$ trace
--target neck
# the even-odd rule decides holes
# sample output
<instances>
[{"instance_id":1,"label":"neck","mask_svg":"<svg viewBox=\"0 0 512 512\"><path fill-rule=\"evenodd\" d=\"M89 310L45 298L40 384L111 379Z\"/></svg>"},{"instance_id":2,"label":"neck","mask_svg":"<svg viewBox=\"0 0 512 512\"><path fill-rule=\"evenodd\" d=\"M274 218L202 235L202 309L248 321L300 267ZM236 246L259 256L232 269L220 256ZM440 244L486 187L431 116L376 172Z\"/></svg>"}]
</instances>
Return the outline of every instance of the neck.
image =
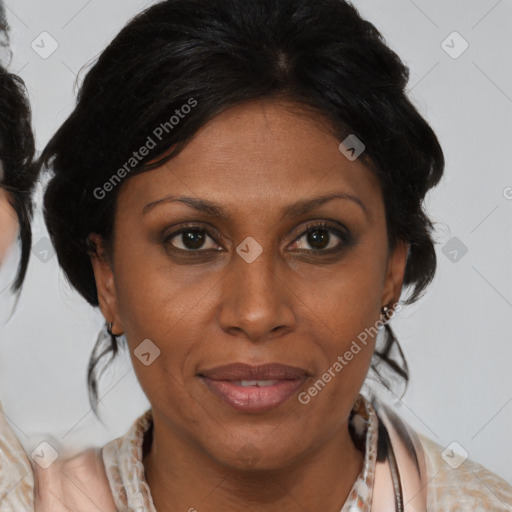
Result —
<instances>
[{"instance_id":1,"label":"neck","mask_svg":"<svg viewBox=\"0 0 512 512\"><path fill-rule=\"evenodd\" d=\"M241 470L224 466L205 455L203 451L174 434L157 417L154 421L152 445L144 459L146 477L156 509L160 512L190 511L207 512L233 512L237 511L294 512L298 510L321 510L327 512L338 512L346 500L355 481L362 468L364 455L354 447L346 422L331 438L325 440L308 453L299 457L287 466L269 470Z\"/></svg>"}]
</instances>

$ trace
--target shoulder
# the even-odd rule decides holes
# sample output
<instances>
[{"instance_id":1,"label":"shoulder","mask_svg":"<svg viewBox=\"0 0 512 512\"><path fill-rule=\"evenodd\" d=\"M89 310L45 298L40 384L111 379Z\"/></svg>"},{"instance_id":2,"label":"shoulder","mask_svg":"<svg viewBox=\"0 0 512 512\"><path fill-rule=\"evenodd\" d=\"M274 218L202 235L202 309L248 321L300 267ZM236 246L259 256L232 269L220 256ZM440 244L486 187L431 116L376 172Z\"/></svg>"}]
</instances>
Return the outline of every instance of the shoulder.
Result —
<instances>
[{"instance_id":1,"label":"shoulder","mask_svg":"<svg viewBox=\"0 0 512 512\"><path fill-rule=\"evenodd\" d=\"M400 462L407 459L403 453L409 453L415 459L421 475L422 489L426 490L425 505L416 509L440 512L457 512L461 511L482 512L512 512L512 486L503 479L483 466L465 457L461 457L449 449L443 447L414 429L385 404L376 401L380 417L390 429L390 433L398 450L398 460L400 468L404 469ZM403 476L408 477L415 472L406 466Z\"/></svg>"},{"instance_id":2,"label":"shoulder","mask_svg":"<svg viewBox=\"0 0 512 512\"><path fill-rule=\"evenodd\" d=\"M422 434L418 433L424 452L429 481L428 486L428 496L429 510L440 510L448 512L457 510L488 511L510 511L512 503L512 486L503 479L483 466L467 458L461 457L449 449L445 449L435 442Z\"/></svg>"},{"instance_id":3,"label":"shoulder","mask_svg":"<svg viewBox=\"0 0 512 512\"><path fill-rule=\"evenodd\" d=\"M37 512L56 512L73 510L75 512L85 512L101 510L105 512L114 512L118 509L115 506L103 463L101 449L90 449L68 459L55 461L52 465L45 469L35 465L35 508Z\"/></svg>"},{"instance_id":4,"label":"shoulder","mask_svg":"<svg viewBox=\"0 0 512 512\"><path fill-rule=\"evenodd\" d=\"M116 512L120 510L136 509L144 492L149 496L149 489L142 485L145 481L141 455L142 444L144 433L150 424L151 410L136 421L125 435L110 442L101 448L92 448L73 457L56 461L46 469L35 466L35 512L103 512Z\"/></svg>"},{"instance_id":5,"label":"shoulder","mask_svg":"<svg viewBox=\"0 0 512 512\"><path fill-rule=\"evenodd\" d=\"M34 509L33 497L34 481L32 468L28 458L23 448L9 426L4 415L1 403L0 404L0 510L23 510L28 512Z\"/></svg>"}]
</instances>

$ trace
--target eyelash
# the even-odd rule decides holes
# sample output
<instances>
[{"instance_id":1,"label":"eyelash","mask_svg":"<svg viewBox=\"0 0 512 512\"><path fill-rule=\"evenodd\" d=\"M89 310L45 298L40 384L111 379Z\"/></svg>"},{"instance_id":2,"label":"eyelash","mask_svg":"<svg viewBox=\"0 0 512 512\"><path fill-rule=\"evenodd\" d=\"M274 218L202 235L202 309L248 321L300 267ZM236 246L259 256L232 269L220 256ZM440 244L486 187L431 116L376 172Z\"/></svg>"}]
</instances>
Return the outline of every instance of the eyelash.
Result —
<instances>
[{"instance_id":1,"label":"eyelash","mask_svg":"<svg viewBox=\"0 0 512 512\"><path fill-rule=\"evenodd\" d=\"M309 225L299 236L294 239L292 243L295 243L310 232L320 228L339 237L341 240L335 248L325 249L299 249L299 252L304 252L316 254L322 253L329 254L340 252L345 247L351 244L352 240L349 232L344 232L330 224L324 221L320 221ZM171 240L185 232L192 231L198 231L206 234L215 243L219 245L219 236L211 234L207 229L195 224L188 224L176 231L164 237L163 244L171 247L173 251L185 253L191 256L214 251L217 252L217 249L203 249L191 250L176 248L171 244Z\"/></svg>"}]
</instances>

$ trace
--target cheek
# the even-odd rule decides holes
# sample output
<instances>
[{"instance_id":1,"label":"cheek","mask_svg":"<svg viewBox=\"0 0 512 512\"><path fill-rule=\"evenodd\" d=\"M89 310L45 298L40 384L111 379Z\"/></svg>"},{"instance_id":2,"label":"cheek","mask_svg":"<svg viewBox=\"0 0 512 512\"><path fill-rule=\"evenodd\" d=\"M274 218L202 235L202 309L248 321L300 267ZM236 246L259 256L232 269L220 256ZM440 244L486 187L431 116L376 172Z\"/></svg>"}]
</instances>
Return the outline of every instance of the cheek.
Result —
<instances>
[{"instance_id":1,"label":"cheek","mask_svg":"<svg viewBox=\"0 0 512 512\"><path fill-rule=\"evenodd\" d=\"M334 432L344 420L361 389L366 378L372 359L378 332L376 323L379 318L380 300L379 273L367 269L366 265L345 267L346 272L341 272L336 282L318 280L315 285L316 292L304 307L304 316L309 308L311 312L308 316L310 324L315 323L315 337L317 341L317 354L322 363L319 373L309 387L298 397L300 403L314 411L315 416L324 418L324 428Z\"/></svg>"},{"instance_id":2,"label":"cheek","mask_svg":"<svg viewBox=\"0 0 512 512\"><path fill-rule=\"evenodd\" d=\"M335 270L326 268L310 270L311 275L303 274L303 289L298 292L303 297L306 304L304 311L310 310L315 313L311 317L312 322L316 316L319 326L323 325L327 328L323 330L329 339L338 339L343 341L342 346L354 339L367 328L374 325L379 318L383 288L385 267L383 261L375 256L384 253L375 246L374 251L356 249L343 263L337 266Z\"/></svg>"},{"instance_id":3,"label":"cheek","mask_svg":"<svg viewBox=\"0 0 512 512\"><path fill-rule=\"evenodd\" d=\"M323 333L323 337L318 339L325 357L323 372L330 371L330 375L335 374L334 385L330 385L334 393L340 387L335 384L343 382L342 388L347 386L346 381L352 382L358 390L367 373L372 357L375 346L378 325L376 323L379 318L379 296L375 283L370 279L366 284L353 273L328 293L328 300L324 299L326 307L316 307L316 316L320 318L323 327L318 329L318 333ZM329 375L324 376L329 380Z\"/></svg>"},{"instance_id":4,"label":"cheek","mask_svg":"<svg viewBox=\"0 0 512 512\"><path fill-rule=\"evenodd\" d=\"M155 277L159 273L154 269L148 269L141 275L130 274L130 278L119 282L118 290L119 296L119 312L130 351L133 367L142 389L154 407L171 410L176 422L193 421L192 411L189 410L191 400L187 392L187 384L184 380L183 367L195 343L187 329L190 322L187 317L191 310L185 297L173 290L171 286L162 286Z\"/></svg>"},{"instance_id":5,"label":"cheek","mask_svg":"<svg viewBox=\"0 0 512 512\"><path fill-rule=\"evenodd\" d=\"M183 267L173 266L159 258L152 258L149 247L141 248L134 244L117 251L115 261L115 284L119 317L129 346L133 365L140 383L147 396L158 401L172 397L173 407L181 408L179 403L184 400L185 385L183 379L183 367L191 351L202 339L200 327L196 327L197 311L202 308L201 299L204 295L206 285L196 281L198 276ZM140 353L150 353L149 357L138 359ZM152 362L148 365L144 364L148 359Z\"/></svg>"},{"instance_id":6,"label":"cheek","mask_svg":"<svg viewBox=\"0 0 512 512\"><path fill-rule=\"evenodd\" d=\"M322 370L325 379L329 381L328 388L325 398L343 401L345 396L358 392L367 374L373 355L378 332L385 268L385 245L372 244L366 246L362 243L337 269L336 273L326 271L316 272L315 279L306 279L310 283L308 294L304 288L300 296L306 298L302 314L307 315L308 321L314 328L318 345L324 356Z\"/></svg>"},{"instance_id":7,"label":"cheek","mask_svg":"<svg viewBox=\"0 0 512 512\"><path fill-rule=\"evenodd\" d=\"M157 333L161 333L165 328L170 329L186 312L190 310L193 297L186 293L186 287L179 267L173 268L162 254L162 249L145 241L142 234L134 230L132 238L119 236L124 242L117 245L115 253L115 285L117 302L120 318L127 337L131 336L134 342L136 338L149 338Z\"/></svg>"}]
</instances>

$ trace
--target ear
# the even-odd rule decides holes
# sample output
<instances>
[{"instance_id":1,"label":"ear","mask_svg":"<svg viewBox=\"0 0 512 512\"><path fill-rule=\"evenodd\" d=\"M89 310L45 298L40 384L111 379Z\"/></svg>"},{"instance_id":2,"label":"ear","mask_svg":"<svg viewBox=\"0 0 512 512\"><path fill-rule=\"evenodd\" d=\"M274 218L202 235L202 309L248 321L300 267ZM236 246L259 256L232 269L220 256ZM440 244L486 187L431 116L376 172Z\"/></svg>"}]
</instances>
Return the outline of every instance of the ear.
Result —
<instances>
[{"instance_id":1,"label":"ear","mask_svg":"<svg viewBox=\"0 0 512 512\"><path fill-rule=\"evenodd\" d=\"M111 262L107 256L103 239L100 235L93 233L88 236L96 250L91 253L91 261L93 268L97 290L100 309L107 323L112 322L112 332L117 335L121 334L124 330L120 320L115 280Z\"/></svg>"},{"instance_id":2,"label":"ear","mask_svg":"<svg viewBox=\"0 0 512 512\"><path fill-rule=\"evenodd\" d=\"M391 304L391 307L398 302L402 291L402 287L408 255L410 247L410 243L400 240L399 240L392 252L389 259L382 298L381 304L382 306Z\"/></svg>"}]
</instances>

